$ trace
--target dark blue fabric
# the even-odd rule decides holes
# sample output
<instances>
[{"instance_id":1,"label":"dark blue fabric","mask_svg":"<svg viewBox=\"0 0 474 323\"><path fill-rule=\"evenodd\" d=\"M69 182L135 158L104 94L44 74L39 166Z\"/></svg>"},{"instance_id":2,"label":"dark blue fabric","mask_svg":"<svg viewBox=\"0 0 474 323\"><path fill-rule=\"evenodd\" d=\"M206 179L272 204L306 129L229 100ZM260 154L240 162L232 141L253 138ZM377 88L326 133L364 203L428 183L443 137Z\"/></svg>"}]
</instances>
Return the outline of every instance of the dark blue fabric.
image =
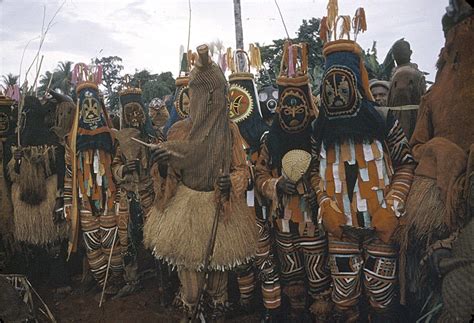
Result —
<instances>
[{"instance_id":1,"label":"dark blue fabric","mask_svg":"<svg viewBox=\"0 0 474 323\"><path fill-rule=\"evenodd\" d=\"M329 119L326 113L325 100L321 100L321 107L319 115L313 126L313 133L317 143L319 146L323 140L326 145L337 143L341 143L346 139L351 138L358 142L366 139L370 141L376 138L383 141L385 137L385 122L375 108L375 102L369 100L366 96L363 86L360 68L360 56L352 52L335 52L330 54L326 57L325 70L320 92L322 97L325 87L324 79L330 69L335 66L341 66L352 71L356 80L359 99L356 103L359 105L355 115Z\"/></svg>"},{"instance_id":2,"label":"dark blue fabric","mask_svg":"<svg viewBox=\"0 0 474 323\"><path fill-rule=\"evenodd\" d=\"M168 133L168 132L171 127L177 122L181 120L181 118L175 108L173 103L173 107L171 110L169 118L167 121L166 125L164 126L163 133L166 138Z\"/></svg>"},{"instance_id":3,"label":"dark blue fabric","mask_svg":"<svg viewBox=\"0 0 474 323\"><path fill-rule=\"evenodd\" d=\"M109 131L104 132L100 132L94 135L78 134L77 139L77 150L80 151L95 149L102 150L108 153L113 153L113 141ZM94 99L98 101L100 112L100 119L97 123L91 124L83 122L82 112L81 110L80 113L78 127L79 129L83 129L93 131L101 128L105 128L109 129L106 120L105 115L103 112L104 107L103 106L96 90L92 88L85 88L80 91L78 96L80 101L79 106L82 111L82 102L84 102L86 92L89 91L92 95Z\"/></svg>"}]
</instances>

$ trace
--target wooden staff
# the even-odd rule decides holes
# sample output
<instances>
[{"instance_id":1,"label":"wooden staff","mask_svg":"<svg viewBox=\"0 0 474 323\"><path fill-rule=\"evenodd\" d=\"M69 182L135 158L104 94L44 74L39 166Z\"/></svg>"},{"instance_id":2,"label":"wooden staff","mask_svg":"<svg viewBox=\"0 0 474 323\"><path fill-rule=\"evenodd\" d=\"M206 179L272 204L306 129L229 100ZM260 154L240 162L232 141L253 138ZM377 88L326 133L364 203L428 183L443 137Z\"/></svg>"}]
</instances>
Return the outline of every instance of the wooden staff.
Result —
<instances>
[{"instance_id":1,"label":"wooden staff","mask_svg":"<svg viewBox=\"0 0 474 323\"><path fill-rule=\"evenodd\" d=\"M118 232L118 226L117 226L115 231L113 240L112 245L109 256L108 263L106 271L106 275L103 287L99 304L99 309L102 305L103 299L105 291L108 278L109 271L111 262L112 255L114 248L115 243L117 234Z\"/></svg>"}]
</instances>

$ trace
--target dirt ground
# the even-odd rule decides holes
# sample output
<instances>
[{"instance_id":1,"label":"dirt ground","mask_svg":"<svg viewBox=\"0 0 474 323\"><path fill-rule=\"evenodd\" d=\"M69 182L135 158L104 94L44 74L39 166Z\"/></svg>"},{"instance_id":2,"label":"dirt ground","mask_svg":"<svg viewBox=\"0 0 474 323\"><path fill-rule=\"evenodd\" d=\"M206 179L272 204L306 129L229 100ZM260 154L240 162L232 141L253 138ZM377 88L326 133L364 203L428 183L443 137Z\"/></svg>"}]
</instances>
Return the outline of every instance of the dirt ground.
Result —
<instances>
[{"instance_id":1,"label":"dirt ground","mask_svg":"<svg viewBox=\"0 0 474 323\"><path fill-rule=\"evenodd\" d=\"M107 299L99 309L100 290L92 283L93 288L85 289L86 284L81 283L82 275L81 255L75 255L69 263L72 278L71 282L72 292L64 296L58 295L48 280L51 280L48 270L49 265L42 256L36 263L25 264L24 253L17 253L14 258L9 259L7 267L0 271L0 273L13 273L26 274L35 289L47 305L58 322L105 322L109 323L124 322L136 323L143 322L179 322L181 315L181 310L173 305L161 305L159 268L151 255L144 250L140 250L139 257L139 266L142 270L151 273L142 281L143 289L129 296L117 299ZM250 315L241 311L235 310L228 314L227 322L259 322L258 310ZM229 285L229 301L235 304L238 300L238 288L235 275L230 274ZM175 275L170 279L165 279L164 283L177 289L179 283ZM42 313L37 313L37 317L40 322L49 322ZM171 303L174 294L172 287L168 294L167 302ZM40 303L35 299L35 307Z\"/></svg>"},{"instance_id":2,"label":"dirt ground","mask_svg":"<svg viewBox=\"0 0 474 323\"><path fill-rule=\"evenodd\" d=\"M144 289L132 295L119 299L107 300L100 309L95 298L98 292L95 289L85 293L76 292L80 289L79 282L73 282L74 292L62 299L58 299L54 293L46 286L41 286L38 291L53 313L58 322L128 322L132 323L145 322L179 322L181 314L180 310L171 305L165 308L160 305L159 288L159 283L157 278L148 279L144 284ZM258 322L258 314L250 316L239 316L226 320L229 322Z\"/></svg>"}]
</instances>

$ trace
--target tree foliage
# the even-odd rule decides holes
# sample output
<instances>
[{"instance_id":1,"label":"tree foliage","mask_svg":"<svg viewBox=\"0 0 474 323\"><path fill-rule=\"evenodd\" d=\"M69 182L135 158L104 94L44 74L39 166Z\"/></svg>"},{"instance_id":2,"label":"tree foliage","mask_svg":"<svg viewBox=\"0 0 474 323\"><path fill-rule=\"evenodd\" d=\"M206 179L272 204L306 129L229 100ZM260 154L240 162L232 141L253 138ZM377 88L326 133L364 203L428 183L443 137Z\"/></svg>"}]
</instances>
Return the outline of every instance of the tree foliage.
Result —
<instances>
[{"instance_id":1,"label":"tree foliage","mask_svg":"<svg viewBox=\"0 0 474 323\"><path fill-rule=\"evenodd\" d=\"M13 85L17 84L19 76L17 75L13 75L12 73L8 73L8 74L2 76L2 86L6 89L10 86L15 86Z\"/></svg>"},{"instance_id":2,"label":"tree foliage","mask_svg":"<svg viewBox=\"0 0 474 323\"><path fill-rule=\"evenodd\" d=\"M115 56L109 56L107 57L97 58L92 62L97 65L101 65L103 70L102 80L102 84L105 88L105 103L109 110L114 112L118 111L119 107L119 98L118 93L122 84L122 78L121 73L124 68L122 64L122 58Z\"/></svg>"},{"instance_id":3,"label":"tree foliage","mask_svg":"<svg viewBox=\"0 0 474 323\"><path fill-rule=\"evenodd\" d=\"M293 43L307 42L308 46L308 72L313 91L318 94L324 69L324 58L322 53L323 43L319 36L319 32L321 19L317 18L312 18L308 20L303 20L296 34L296 38L288 39ZM284 43L286 39L276 39L272 44L260 47L261 55L264 68L260 72L257 81L258 86L264 86L276 83L276 79L279 73ZM388 68L378 62L377 58L376 41L373 46L369 51L363 53L370 79L371 78L387 79L387 72Z\"/></svg>"},{"instance_id":4,"label":"tree foliage","mask_svg":"<svg viewBox=\"0 0 474 323\"><path fill-rule=\"evenodd\" d=\"M174 93L175 87L175 80L173 77L171 72L166 72L159 74L152 74L147 70L146 69L139 71L137 70L133 76L131 81L131 85L136 87L140 87L143 91L142 96L144 103L148 104L153 98L158 97L162 98L166 95Z\"/></svg>"},{"instance_id":5,"label":"tree foliage","mask_svg":"<svg viewBox=\"0 0 474 323\"><path fill-rule=\"evenodd\" d=\"M51 79L50 89L60 92L66 95L73 96L73 86L71 83L71 79L73 66L73 62L69 61L65 61L63 62L59 62L57 68L53 72L47 71L41 76L38 89L40 93L44 93L46 90Z\"/></svg>"}]
</instances>

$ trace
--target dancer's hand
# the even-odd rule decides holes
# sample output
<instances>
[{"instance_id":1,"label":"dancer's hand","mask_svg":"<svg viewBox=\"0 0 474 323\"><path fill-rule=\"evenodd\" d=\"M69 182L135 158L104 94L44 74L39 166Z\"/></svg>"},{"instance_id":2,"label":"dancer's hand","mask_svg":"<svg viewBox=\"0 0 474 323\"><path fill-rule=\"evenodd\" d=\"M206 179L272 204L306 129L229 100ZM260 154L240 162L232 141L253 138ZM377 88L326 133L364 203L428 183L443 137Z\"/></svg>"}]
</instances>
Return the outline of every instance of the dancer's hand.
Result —
<instances>
[{"instance_id":1,"label":"dancer's hand","mask_svg":"<svg viewBox=\"0 0 474 323\"><path fill-rule=\"evenodd\" d=\"M228 197L230 193L231 185L230 175L222 175L218 177L217 181L217 185L221 193L222 194Z\"/></svg>"},{"instance_id":2,"label":"dancer's hand","mask_svg":"<svg viewBox=\"0 0 474 323\"><path fill-rule=\"evenodd\" d=\"M138 160L131 160L126 162L122 170L122 174L124 175L133 173L133 172L137 171L138 167Z\"/></svg>"},{"instance_id":3,"label":"dancer's hand","mask_svg":"<svg viewBox=\"0 0 474 323\"><path fill-rule=\"evenodd\" d=\"M21 149L17 149L13 154L14 159L18 161L22 159L21 158L23 157L23 150Z\"/></svg>"},{"instance_id":4,"label":"dancer's hand","mask_svg":"<svg viewBox=\"0 0 474 323\"><path fill-rule=\"evenodd\" d=\"M284 194L292 195L297 194L297 192L296 183L290 180L283 177L281 177L278 181L276 186L278 191L281 193L286 193Z\"/></svg>"},{"instance_id":5,"label":"dancer's hand","mask_svg":"<svg viewBox=\"0 0 474 323\"><path fill-rule=\"evenodd\" d=\"M160 147L155 147L157 148L151 148L151 155L152 163L164 164L168 162L169 161L170 153L169 151L164 148Z\"/></svg>"},{"instance_id":6,"label":"dancer's hand","mask_svg":"<svg viewBox=\"0 0 474 323\"><path fill-rule=\"evenodd\" d=\"M61 197L57 197L56 199L54 208L53 213L53 223L56 224L57 224L65 220L64 215L64 199Z\"/></svg>"}]
</instances>

